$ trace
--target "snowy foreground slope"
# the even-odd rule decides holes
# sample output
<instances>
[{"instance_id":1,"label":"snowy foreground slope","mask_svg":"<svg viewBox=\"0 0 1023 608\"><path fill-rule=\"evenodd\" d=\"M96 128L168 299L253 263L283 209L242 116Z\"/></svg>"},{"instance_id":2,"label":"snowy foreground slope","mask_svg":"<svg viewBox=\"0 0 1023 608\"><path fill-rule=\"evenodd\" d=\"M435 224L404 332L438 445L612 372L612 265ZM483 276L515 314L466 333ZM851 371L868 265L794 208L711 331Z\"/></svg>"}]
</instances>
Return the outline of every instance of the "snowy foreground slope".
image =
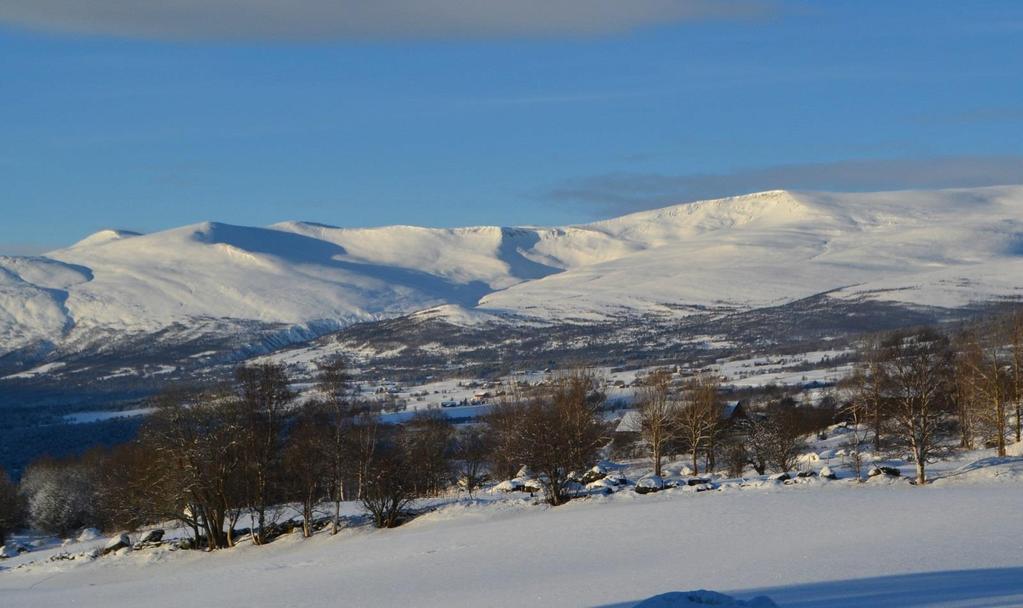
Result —
<instances>
[{"instance_id":1,"label":"snowy foreground slope","mask_svg":"<svg viewBox=\"0 0 1023 608\"><path fill-rule=\"evenodd\" d=\"M299 327L312 335L355 322L396 316L441 305L455 323L469 323L484 313L523 315L552 320L601 320L626 312L664 316L709 309L746 309L780 304L826 292L843 299L869 298L948 308L1021 296L1023 282L1023 186L958 190L853 194L770 192L674 206L585 225L551 228L471 228L437 229L402 226L350 230L294 221L263 228L204 223L146 235L107 230L43 257L0 257L0 354L26 348L86 348L116 335L142 335L180 324L194 333L239 331L229 320Z\"/></svg>"},{"instance_id":2,"label":"snowy foreground slope","mask_svg":"<svg viewBox=\"0 0 1023 608\"><path fill-rule=\"evenodd\" d=\"M578 500L552 510L524 498L488 497L479 501L441 501L440 508L392 531L355 527L334 538L322 533L306 541L293 533L261 548L247 546L211 554L150 549L88 561L42 562L17 569L35 552L1 563L0 603L21 608L60 606L108 607L119 606L325 607L330 606L520 606L525 605L630 607L644 599L665 592L708 588L744 599L766 594L781 607L987 607L1023 605L1023 537L1019 509L1023 496L1023 458L981 459L974 463L948 463L938 482L923 488L875 480L859 485L845 480L789 485L771 484L701 493L672 490L644 497L627 490L607 497ZM80 542L64 548L73 552L91 546Z\"/></svg>"}]
</instances>

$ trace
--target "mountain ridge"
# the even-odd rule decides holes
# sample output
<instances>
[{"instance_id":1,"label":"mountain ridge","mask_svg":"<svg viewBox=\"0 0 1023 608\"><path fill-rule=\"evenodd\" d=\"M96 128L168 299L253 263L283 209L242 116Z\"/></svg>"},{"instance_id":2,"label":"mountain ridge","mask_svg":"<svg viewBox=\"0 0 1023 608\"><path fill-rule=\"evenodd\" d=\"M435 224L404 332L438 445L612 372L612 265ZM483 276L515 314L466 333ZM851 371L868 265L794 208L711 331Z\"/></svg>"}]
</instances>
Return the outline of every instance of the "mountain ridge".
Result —
<instances>
[{"instance_id":1,"label":"mountain ridge","mask_svg":"<svg viewBox=\"0 0 1023 608\"><path fill-rule=\"evenodd\" d=\"M400 226L346 228L293 220L261 228L205 221L149 234L104 229L71 246L36 257L0 257L0 356L21 349L91 348L91 343L122 334L143 334L210 320L322 330L436 309L457 323L527 317L547 322L608 320L624 313L670 317L715 308L738 310L769 306L821 293L840 299L870 298L915 305L958 307L976 301L1018 299L1023 291L1023 241L1023 186L868 193L793 192L780 190L674 205L579 225L439 228Z\"/></svg>"}]
</instances>

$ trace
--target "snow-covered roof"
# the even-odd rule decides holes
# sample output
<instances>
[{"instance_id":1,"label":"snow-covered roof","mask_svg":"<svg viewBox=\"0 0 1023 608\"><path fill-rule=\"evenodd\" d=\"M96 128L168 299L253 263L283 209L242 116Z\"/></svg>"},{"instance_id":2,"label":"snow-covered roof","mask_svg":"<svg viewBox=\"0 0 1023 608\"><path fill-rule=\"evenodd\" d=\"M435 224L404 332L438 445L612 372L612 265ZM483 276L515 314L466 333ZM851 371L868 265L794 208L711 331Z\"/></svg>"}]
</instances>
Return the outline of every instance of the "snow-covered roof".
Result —
<instances>
[{"instance_id":1,"label":"snow-covered roof","mask_svg":"<svg viewBox=\"0 0 1023 608\"><path fill-rule=\"evenodd\" d=\"M614 432L639 432L641 429L641 418L639 410L627 410L620 420Z\"/></svg>"}]
</instances>

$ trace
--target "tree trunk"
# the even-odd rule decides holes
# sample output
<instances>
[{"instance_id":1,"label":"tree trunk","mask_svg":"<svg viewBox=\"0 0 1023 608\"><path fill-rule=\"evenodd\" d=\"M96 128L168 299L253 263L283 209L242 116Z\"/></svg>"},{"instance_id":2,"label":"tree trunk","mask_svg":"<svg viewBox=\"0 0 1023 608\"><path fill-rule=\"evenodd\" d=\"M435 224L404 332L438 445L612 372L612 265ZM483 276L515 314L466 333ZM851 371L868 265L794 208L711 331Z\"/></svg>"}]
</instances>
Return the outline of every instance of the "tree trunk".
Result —
<instances>
[{"instance_id":1,"label":"tree trunk","mask_svg":"<svg viewBox=\"0 0 1023 608\"><path fill-rule=\"evenodd\" d=\"M1021 440L1021 434L1023 434L1023 407L1017 400L1015 412L1016 414L1015 439L1018 444Z\"/></svg>"},{"instance_id":2,"label":"tree trunk","mask_svg":"<svg viewBox=\"0 0 1023 608\"><path fill-rule=\"evenodd\" d=\"M874 418L873 422L874 438L873 444L875 455L881 452L881 434L880 430L881 426L881 420L880 407L875 403L874 412Z\"/></svg>"}]
</instances>

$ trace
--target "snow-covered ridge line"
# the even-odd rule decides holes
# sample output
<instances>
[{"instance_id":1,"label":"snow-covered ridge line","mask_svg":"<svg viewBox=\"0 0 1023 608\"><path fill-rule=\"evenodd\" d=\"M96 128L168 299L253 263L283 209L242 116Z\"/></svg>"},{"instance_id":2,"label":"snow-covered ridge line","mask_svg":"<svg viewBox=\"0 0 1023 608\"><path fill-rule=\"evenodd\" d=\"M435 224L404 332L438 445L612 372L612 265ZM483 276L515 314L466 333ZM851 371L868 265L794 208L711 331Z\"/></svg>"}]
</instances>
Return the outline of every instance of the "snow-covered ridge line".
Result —
<instances>
[{"instance_id":1,"label":"snow-covered ridge line","mask_svg":"<svg viewBox=\"0 0 1023 608\"><path fill-rule=\"evenodd\" d=\"M558 227L505 227L429 228L410 226L339 228L307 222L286 222L263 228L206 222L144 235L108 229L42 257L0 257L0 355L36 344L81 345L91 336L152 332L201 318L292 325L341 326L435 309L429 314L461 325L500 321L505 315L543 319L609 319L630 311L640 314L681 315L703 307L744 309L779 304L830 291L834 298L869 298L947 307L1022 296L1023 288L1023 186L968 189L845 194L773 191L672 206L582 225Z\"/></svg>"}]
</instances>

